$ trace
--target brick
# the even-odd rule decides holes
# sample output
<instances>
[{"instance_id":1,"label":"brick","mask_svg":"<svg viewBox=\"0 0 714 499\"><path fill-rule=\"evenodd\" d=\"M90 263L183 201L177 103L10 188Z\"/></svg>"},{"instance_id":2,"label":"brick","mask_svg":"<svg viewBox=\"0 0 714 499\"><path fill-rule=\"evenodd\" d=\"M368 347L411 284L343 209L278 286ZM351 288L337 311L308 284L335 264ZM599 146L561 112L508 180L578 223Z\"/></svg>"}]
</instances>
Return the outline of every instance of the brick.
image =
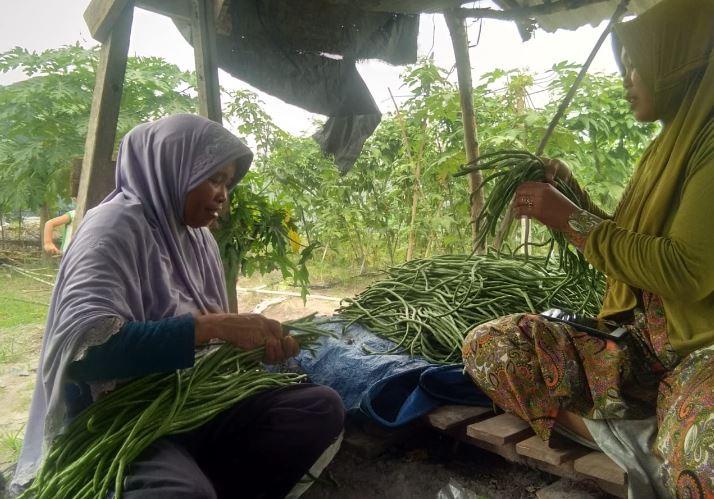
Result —
<instances>
[{"instance_id":1,"label":"brick","mask_svg":"<svg viewBox=\"0 0 714 499\"><path fill-rule=\"evenodd\" d=\"M490 443L497 446L520 441L532 435L533 432L528 423L513 415L505 413L483 421L471 424L467 428L467 435L472 438Z\"/></svg>"},{"instance_id":2,"label":"brick","mask_svg":"<svg viewBox=\"0 0 714 499\"><path fill-rule=\"evenodd\" d=\"M470 424L483 418L492 413L491 408L459 405L445 405L437 408L426 416L427 422L433 427L442 431L448 431L458 426Z\"/></svg>"},{"instance_id":3,"label":"brick","mask_svg":"<svg viewBox=\"0 0 714 499\"><path fill-rule=\"evenodd\" d=\"M565 462L581 457L592 451L577 444L555 436L552 437L549 443L543 442L540 437L535 435L516 444L516 451L521 455L556 466L560 465Z\"/></svg>"}]
</instances>

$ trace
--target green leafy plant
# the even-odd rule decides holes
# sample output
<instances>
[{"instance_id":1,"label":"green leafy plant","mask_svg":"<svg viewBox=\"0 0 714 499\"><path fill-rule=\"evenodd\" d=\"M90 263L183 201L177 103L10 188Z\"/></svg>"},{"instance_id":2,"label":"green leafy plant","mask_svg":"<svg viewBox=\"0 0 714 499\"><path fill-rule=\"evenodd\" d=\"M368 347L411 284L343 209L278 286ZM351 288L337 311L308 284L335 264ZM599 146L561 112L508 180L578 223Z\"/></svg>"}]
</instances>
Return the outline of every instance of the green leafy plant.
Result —
<instances>
[{"instance_id":1,"label":"green leafy plant","mask_svg":"<svg viewBox=\"0 0 714 499\"><path fill-rule=\"evenodd\" d=\"M63 199L69 199L70 159L82 155L91 105L99 49L71 45L38 53L17 47L0 55L0 71L21 70L29 78L0 88L0 214L19 209L40 210L43 219L56 209ZM195 79L193 75L159 58L147 57L129 57L117 130L117 143L132 128L139 123L177 112L189 112L195 110L195 99L192 95Z\"/></svg>"},{"instance_id":2,"label":"green leafy plant","mask_svg":"<svg viewBox=\"0 0 714 499\"><path fill-rule=\"evenodd\" d=\"M291 217L289 207L260 194L252 192L249 181L238 185L231 195L229 215L222 218L214 231L224 263L229 291L234 288L238 275L249 276L255 273L266 274L279 269L283 277L291 279L295 285L299 286L304 300L308 292L309 276L306 264L316 246L315 242L304 247L299 240L296 226ZM294 259L294 253L299 253L299 258Z\"/></svg>"}]
</instances>

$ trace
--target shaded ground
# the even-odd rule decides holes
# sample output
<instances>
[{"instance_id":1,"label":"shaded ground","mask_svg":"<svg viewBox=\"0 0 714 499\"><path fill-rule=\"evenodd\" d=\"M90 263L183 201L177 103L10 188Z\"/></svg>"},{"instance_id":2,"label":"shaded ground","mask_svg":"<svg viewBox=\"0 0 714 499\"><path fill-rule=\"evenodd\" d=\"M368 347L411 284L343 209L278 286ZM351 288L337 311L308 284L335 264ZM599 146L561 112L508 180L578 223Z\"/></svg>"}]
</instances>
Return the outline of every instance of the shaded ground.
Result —
<instances>
[{"instance_id":1,"label":"shaded ground","mask_svg":"<svg viewBox=\"0 0 714 499\"><path fill-rule=\"evenodd\" d=\"M513 499L535 497L535 491L557 480L553 476L505 461L499 457L467 445L454 446L454 441L425 428L415 434L404 443L389 449L377 457L370 458L358 455L355 451L344 445L332 463L327 467L320 481L314 484L303 497L307 499L432 498L472 499L478 497ZM437 495L450 485L472 495Z\"/></svg>"}]
</instances>

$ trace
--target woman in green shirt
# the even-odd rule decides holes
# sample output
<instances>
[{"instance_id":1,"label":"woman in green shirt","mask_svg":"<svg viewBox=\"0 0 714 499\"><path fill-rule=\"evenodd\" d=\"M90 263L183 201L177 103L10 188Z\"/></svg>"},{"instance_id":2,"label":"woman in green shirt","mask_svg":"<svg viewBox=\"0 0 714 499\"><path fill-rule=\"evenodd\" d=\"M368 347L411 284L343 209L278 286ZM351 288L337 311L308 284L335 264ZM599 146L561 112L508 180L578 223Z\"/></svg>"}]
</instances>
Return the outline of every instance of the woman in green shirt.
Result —
<instances>
[{"instance_id":1,"label":"woman in green shirt","mask_svg":"<svg viewBox=\"0 0 714 499\"><path fill-rule=\"evenodd\" d=\"M625 89L635 117L641 121L662 121L663 130L645 152L613 217L594 206L576 183L564 163L550 160L545 178L560 177L582 193L585 209L578 208L547 182L522 183L515 195L516 214L531 217L554 229L563 231L594 267L608 275L608 288L600 315L625 324L629 334L619 343L580 332L569 326L531 315L508 316L476 328L466 339L463 349L465 366L473 379L498 405L528 421L538 435L546 441L555 429L592 442L589 420L628 420L657 416L658 434L652 450L662 461L661 469L667 492L688 497L714 497L714 189L714 2L710 0L665 0L634 20L619 24L614 31L620 45Z\"/></svg>"}]
</instances>

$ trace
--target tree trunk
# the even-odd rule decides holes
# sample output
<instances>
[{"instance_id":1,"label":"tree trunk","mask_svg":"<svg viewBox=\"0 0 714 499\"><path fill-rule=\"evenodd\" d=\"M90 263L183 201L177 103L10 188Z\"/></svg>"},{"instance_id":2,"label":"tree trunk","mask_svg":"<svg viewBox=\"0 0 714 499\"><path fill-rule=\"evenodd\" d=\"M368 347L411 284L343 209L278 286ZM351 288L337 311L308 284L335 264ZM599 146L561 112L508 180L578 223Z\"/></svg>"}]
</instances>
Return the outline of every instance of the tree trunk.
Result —
<instances>
[{"instance_id":1,"label":"tree trunk","mask_svg":"<svg viewBox=\"0 0 714 499\"><path fill-rule=\"evenodd\" d=\"M421 150L423 150L423 142L416 162L414 165L414 182L412 190L412 201L410 217L410 221L408 235L408 245L407 249L406 260L409 261L413 259L415 245L416 243L416 221L418 204L420 193L421 164Z\"/></svg>"},{"instance_id":2,"label":"tree trunk","mask_svg":"<svg viewBox=\"0 0 714 499\"><path fill-rule=\"evenodd\" d=\"M39 244L40 252L42 256L42 260L46 262L50 261L50 256L46 254L43 250L44 244L44 228L45 224L49 218L49 209L46 202L41 205L40 210L39 233Z\"/></svg>"},{"instance_id":3,"label":"tree trunk","mask_svg":"<svg viewBox=\"0 0 714 499\"><path fill-rule=\"evenodd\" d=\"M473 105L473 93L468 38L463 18L457 16L453 13L446 11L444 15L451 39L454 52L458 81L464 131L464 137L467 163L473 163L479 156L479 149L475 116ZM483 179L480 171L474 171L468 175L470 198L470 221L472 229L472 245L475 250L483 250L483 247L477 247L478 228L476 222L484 206L484 196L481 187Z\"/></svg>"},{"instance_id":4,"label":"tree trunk","mask_svg":"<svg viewBox=\"0 0 714 499\"><path fill-rule=\"evenodd\" d=\"M392 93L390 88L389 93L395 108L395 112L401 128L404 145L406 151L414 172L414 181L412 191L412 199L408 237L408 244L406 256L406 261L410 261L413 257L416 238L415 230L415 226L420 189L421 167L421 161L425 143L422 139L416 161L412 154L411 145L407 131L407 127L398 105ZM425 120L422 124L422 131L426 126Z\"/></svg>"},{"instance_id":5,"label":"tree trunk","mask_svg":"<svg viewBox=\"0 0 714 499\"><path fill-rule=\"evenodd\" d=\"M238 313L238 304L236 287L239 273L239 269L232 266L225 266L225 272L226 288L229 308L229 312L234 313Z\"/></svg>"}]
</instances>

